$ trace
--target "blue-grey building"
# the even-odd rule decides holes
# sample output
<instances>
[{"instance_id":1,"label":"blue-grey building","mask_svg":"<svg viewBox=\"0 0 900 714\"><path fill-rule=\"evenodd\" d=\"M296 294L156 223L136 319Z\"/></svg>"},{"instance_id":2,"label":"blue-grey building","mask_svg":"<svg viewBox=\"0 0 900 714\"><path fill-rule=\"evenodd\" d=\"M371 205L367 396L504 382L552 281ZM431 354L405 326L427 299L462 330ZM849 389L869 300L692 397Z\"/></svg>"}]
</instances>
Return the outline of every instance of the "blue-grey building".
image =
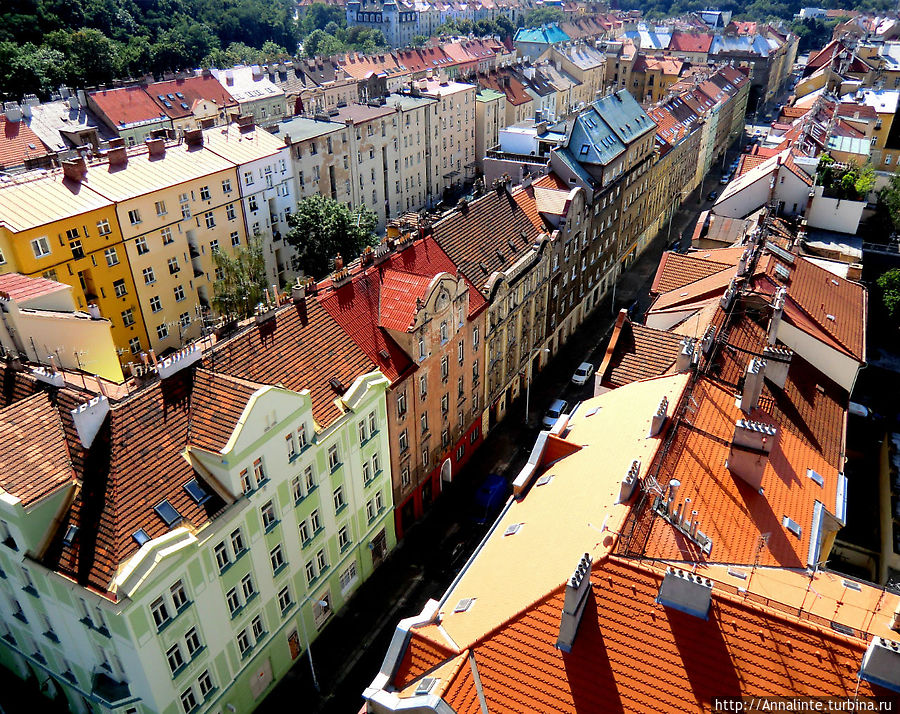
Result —
<instances>
[{"instance_id":1,"label":"blue-grey building","mask_svg":"<svg viewBox=\"0 0 900 714\"><path fill-rule=\"evenodd\" d=\"M346 4L347 27L358 26L381 30L391 47L404 47L410 44L412 39L418 32L418 12L414 7L392 0L385 0L381 2L365 3L358 0L352 0Z\"/></svg>"}]
</instances>

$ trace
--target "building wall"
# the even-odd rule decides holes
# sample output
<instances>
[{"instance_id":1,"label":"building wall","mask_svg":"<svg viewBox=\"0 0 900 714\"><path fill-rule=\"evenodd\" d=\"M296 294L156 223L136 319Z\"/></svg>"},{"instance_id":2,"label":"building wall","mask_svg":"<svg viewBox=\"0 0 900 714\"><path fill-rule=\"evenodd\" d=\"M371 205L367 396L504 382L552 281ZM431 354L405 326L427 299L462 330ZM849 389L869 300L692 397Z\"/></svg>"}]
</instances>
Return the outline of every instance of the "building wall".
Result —
<instances>
[{"instance_id":1,"label":"building wall","mask_svg":"<svg viewBox=\"0 0 900 714\"><path fill-rule=\"evenodd\" d=\"M855 235L864 209L866 205L866 201L855 201L827 198L823 196L824 187L820 186L814 186L815 196L812 201L806 216L807 223L810 228L815 228Z\"/></svg>"},{"instance_id":2,"label":"building wall","mask_svg":"<svg viewBox=\"0 0 900 714\"><path fill-rule=\"evenodd\" d=\"M392 194L394 183L393 175L394 163L399 157L399 140L397 116L395 112L389 112L382 116L348 125L349 145L349 160L355 162L352 185L353 205L364 204L377 214L377 230L383 231L397 201Z\"/></svg>"},{"instance_id":3,"label":"building wall","mask_svg":"<svg viewBox=\"0 0 900 714\"><path fill-rule=\"evenodd\" d=\"M18 536L19 551L0 544L0 566L7 577L0 584L0 604L5 632L0 644L0 661L21 676L30 668L42 682L50 677L65 694L73 711L108 710L91 684L97 672L128 684L128 696L116 702L142 712L183 712L182 697L189 689L200 709L250 712L300 655L394 545L384 390L387 382L377 372L360 378L351 390L352 406L348 413L322 432L292 460L287 457L284 434L312 421L309 396L269 387L242 430L253 433L222 467L237 480L237 471L261 457L270 480L237 500L205 528L194 534L181 527L147 544L131 558L118 577L119 600L116 604L28 560L20 526L37 516L2 505L2 516ZM295 499L292 481L312 465L317 475L314 489ZM321 530L302 543L298 524L310 520L313 509L320 513ZM261 520L261 508L271 499L279 520L264 530ZM149 606L162 597L169 617L157 627ZM374 413L377 427L360 446L358 420L367 421ZM172 646L179 646L184 665L172 673L165 656ZM366 483L361 467L377 453L381 470ZM240 593L241 608L232 615L226 604L226 593L234 586ZM193 627L203 647L191 658L186 647L186 635ZM231 562L221 570L216 563L214 547L224 541ZM253 647L242 656L238 649L237 635L247 629ZM171 587L180 582L188 602L176 610ZM236 556L231 550L232 534L238 528L246 549ZM240 580L250 574L256 595L244 599ZM328 449L338 445L340 464L328 469ZM347 504L335 511L333 491L340 485ZM267 429L266 415L273 409L279 414L278 429ZM206 671L214 687L204 697L199 683ZM284 565L274 570L271 551L280 546ZM252 635L252 621L260 617L264 632ZM278 597L288 587L289 600L282 609ZM342 547L338 541L344 526L350 541ZM328 566L320 570L316 563L321 550ZM312 561L315 578L307 580L307 563ZM375 506L375 494L380 494L381 508ZM39 514L48 526L50 514Z\"/></svg>"},{"instance_id":4,"label":"building wall","mask_svg":"<svg viewBox=\"0 0 900 714\"><path fill-rule=\"evenodd\" d=\"M851 393L861 366L856 360L829 347L805 332L789 324L786 320L782 319L779 325L777 334L778 340L800 355L817 369Z\"/></svg>"},{"instance_id":5,"label":"building wall","mask_svg":"<svg viewBox=\"0 0 900 714\"><path fill-rule=\"evenodd\" d=\"M440 190L459 187L466 181L474 178L476 162L475 149L476 111L476 86L457 83L444 87L437 83L430 83L424 95L437 99L431 118L431 149L434 160L432 164L434 188Z\"/></svg>"},{"instance_id":6,"label":"building wall","mask_svg":"<svg viewBox=\"0 0 900 714\"><path fill-rule=\"evenodd\" d=\"M488 100L475 100L475 157L479 170L484 173L484 160L486 152L499 144L499 132L505 123L506 107L506 97L502 95L494 99Z\"/></svg>"},{"instance_id":7,"label":"building wall","mask_svg":"<svg viewBox=\"0 0 900 714\"><path fill-rule=\"evenodd\" d=\"M395 158L395 170L391 172L391 179L394 183L393 198L396 213L418 210L423 207L433 205L441 199L439 195L429 193L428 168L431 144L428 133L436 100L424 100L407 108L398 105L398 154Z\"/></svg>"}]
</instances>

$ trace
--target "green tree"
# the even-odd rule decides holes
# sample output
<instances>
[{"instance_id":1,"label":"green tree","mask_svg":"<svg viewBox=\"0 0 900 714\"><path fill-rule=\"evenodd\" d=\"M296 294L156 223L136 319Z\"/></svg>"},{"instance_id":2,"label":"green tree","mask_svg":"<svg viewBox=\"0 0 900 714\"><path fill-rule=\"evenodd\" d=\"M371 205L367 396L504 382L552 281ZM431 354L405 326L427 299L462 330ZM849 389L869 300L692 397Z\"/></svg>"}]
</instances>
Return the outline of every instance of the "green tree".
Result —
<instances>
[{"instance_id":1,"label":"green tree","mask_svg":"<svg viewBox=\"0 0 900 714\"><path fill-rule=\"evenodd\" d=\"M894 268L887 271L877 278L876 284L880 291L883 305L892 319L900 322L900 268Z\"/></svg>"},{"instance_id":2,"label":"green tree","mask_svg":"<svg viewBox=\"0 0 900 714\"><path fill-rule=\"evenodd\" d=\"M286 237L286 241L297 249L299 267L306 274L318 279L327 275L332 266L332 261L339 253L346 263L355 258L368 246L377 245L375 231L377 216L364 205L352 209L346 204L321 195L314 195L300 201L295 211L290 214L288 221L291 228Z\"/></svg>"},{"instance_id":3,"label":"green tree","mask_svg":"<svg viewBox=\"0 0 900 714\"><path fill-rule=\"evenodd\" d=\"M257 305L264 300L264 292L267 287L267 282L262 242L260 238L251 238L246 247L238 246L232 255L219 249L213 252L213 259L218 273L222 276L214 282L212 305L217 312L229 319L242 319L252 315Z\"/></svg>"},{"instance_id":4,"label":"green tree","mask_svg":"<svg viewBox=\"0 0 900 714\"><path fill-rule=\"evenodd\" d=\"M332 22L336 23L341 28L346 27L346 17L344 9L339 6L327 5L323 3L314 3L308 7L300 21L300 30L303 35L307 35L318 29L325 29L328 24Z\"/></svg>"},{"instance_id":5,"label":"green tree","mask_svg":"<svg viewBox=\"0 0 900 714\"><path fill-rule=\"evenodd\" d=\"M564 14L561 8L555 7L547 7L545 8L538 8L530 10L525 16L524 23L526 27L538 27L545 24L562 22L564 19Z\"/></svg>"}]
</instances>

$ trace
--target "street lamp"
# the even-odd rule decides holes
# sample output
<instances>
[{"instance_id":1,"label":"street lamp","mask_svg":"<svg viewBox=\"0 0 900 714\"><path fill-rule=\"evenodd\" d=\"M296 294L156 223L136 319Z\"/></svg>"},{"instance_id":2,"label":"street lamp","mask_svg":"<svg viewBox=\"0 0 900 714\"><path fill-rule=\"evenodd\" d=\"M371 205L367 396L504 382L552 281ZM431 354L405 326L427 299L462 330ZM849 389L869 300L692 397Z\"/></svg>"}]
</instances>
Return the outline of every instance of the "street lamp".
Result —
<instances>
[{"instance_id":1,"label":"street lamp","mask_svg":"<svg viewBox=\"0 0 900 714\"><path fill-rule=\"evenodd\" d=\"M525 419L526 427L530 422L529 416L530 396L530 386L532 378L532 365L533 357L541 352L549 354L550 350L546 348L536 348L529 353L527 371L528 376L526 390L526 408Z\"/></svg>"},{"instance_id":2,"label":"street lamp","mask_svg":"<svg viewBox=\"0 0 900 714\"><path fill-rule=\"evenodd\" d=\"M300 618L300 622L311 670L313 684L316 691L320 692L320 686L317 678L312 655L310 642L307 633L304 614L301 609ZM317 603L320 607L325 608L329 606L328 600L318 600Z\"/></svg>"}]
</instances>

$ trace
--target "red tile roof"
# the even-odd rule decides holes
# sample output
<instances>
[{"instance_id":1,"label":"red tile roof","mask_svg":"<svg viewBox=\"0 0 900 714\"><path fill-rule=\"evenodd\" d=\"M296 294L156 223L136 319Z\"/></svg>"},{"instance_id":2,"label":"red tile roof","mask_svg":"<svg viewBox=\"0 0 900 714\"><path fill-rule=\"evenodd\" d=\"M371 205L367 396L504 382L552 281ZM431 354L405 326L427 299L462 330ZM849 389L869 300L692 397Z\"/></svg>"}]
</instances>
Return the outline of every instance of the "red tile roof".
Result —
<instances>
[{"instance_id":1,"label":"red tile roof","mask_svg":"<svg viewBox=\"0 0 900 714\"><path fill-rule=\"evenodd\" d=\"M699 280L736 264L734 260L721 261L715 259L709 251L700 251L688 254L682 254L671 251L665 251L662 256L650 290L651 294L659 294L671 291ZM709 258L703 257L709 254Z\"/></svg>"},{"instance_id":2,"label":"red tile roof","mask_svg":"<svg viewBox=\"0 0 900 714\"><path fill-rule=\"evenodd\" d=\"M632 382L666 374L673 366L681 350L681 336L671 332L650 328L632 322L627 316L627 312L623 309L619 315L605 353L603 361L597 371L597 379L603 387L616 388Z\"/></svg>"},{"instance_id":3,"label":"red tile roof","mask_svg":"<svg viewBox=\"0 0 900 714\"><path fill-rule=\"evenodd\" d=\"M688 33L677 31L672 33L669 48L670 51L678 51L700 53L704 53L709 51L713 37L711 34L703 33Z\"/></svg>"},{"instance_id":4,"label":"red tile roof","mask_svg":"<svg viewBox=\"0 0 900 714\"><path fill-rule=\"evenodd\" d=\"M224 448L231 437L250 398L262 386L236 377L199 368L195 375L191 399L189 442L193 445L214 452L219 452Z\"/></svg>"},{"instance_id":5,"label":"red tile roof","mask_svg":"<svg viewBox=\"0 0 900 714\"><path fill-rule=\"evenodd\" d=\"M0 410L0 487L5 492L19 499L26 509L66 484L74 485L75 475L58 409L53 405L46 393L37 393Z\"/></svg>"},{"instance_id":6,"label":"red tile roof","mask_svg":"<svg viewBox=\"0 0 900 714\"><path fill-rule=\"evenodd\" d=\"M14 300L20 302L50 294L62 290L69 290L71 286L43 278L30 277L17 273L5 273L0 276L0 297L5 295Z\"/></svg>"},{"instance_id":7,"label":"red tile roof","mask_svg":"<svg viewBox=\"0 0 900 714\"><path fill-rule=\"evenodd\" d=\"M5 114L0 114L0 168L13 168L25 165L26 161L47 156L52 153L24 121L13 122L8 120Z\"/></svg>"},{"instance_id":8,"label":"red tile roof","mask_svg":"<svg viewBox=\"0 0 900 714\"><path fill-rule=\"evenodd\" d=\"M153 99L148 95L143 86L130 86L121 88L94 91L89 94L90 99L96 106L100 114L115 128L140 122L167 119L166 115Z\"/></svg>"},{"instance_id":9,"label":"red tile roof","mask_svg":"<svg viewBox=\"0 0 900 714\"><path fill-rule=\"evenodd\" d=\"M274 319L258 325L252 325L232 337L218 343L212 355L208 355L203 365L212 371L231 375L260 384L279 384L296 391L309 388L314 417L319 427L326 427L342 414L334 402L340 395L330 383L335 378L346 390L358 376L380 368L386 375L394 367L394 361L374 360L358 347L347 335L340 321L333 318L314 297L308 297L298 305L288 304L279 308ZM404 368L408 363L397 347Z\"/></svg>"},{"instance_id":10,"label":"red tile roof","mask_svg":"<svg viewBox=\"0 0 900 714\"><path fill-rule=\"evenodd\" d=\"M382 275L379 312L379 326L406 333L414 323L417 312L417 301L425 297L427 290L433 278L403 271L393 270L385 270Z\"/></svg>"},{"instance_id":11,"label":"red tile roof","mask_svg":"<svg viewBox=\"0 0 900 714\"><path fill-rule=\"evenodd\" d=\"M524 189L514 188L512 193L504 189L490 191L470 203L464 211L457 210L433 225L433 234L435 239L469 280L481 290L495 271L506 269L530 250L541 231L517 201L517 194Z\"/></svg>"},{"instance_id":12,"label":"red tile roof","mask_svg":"<svg viewBox=\"0 0 900 714\"><path fill-rule=\"evenodd\" d=\"M213 102L221 109L228 107L238 108L238 103L214 76L196 76L148 84L145 91L159 111L174 119L190 116L197 101L205 99ZM169 103L168 108L158 97L163 95ZM181 106L186 103L187 109ZM179 92L183 97L176 96Z\"/></svg>"}]
</instances>

